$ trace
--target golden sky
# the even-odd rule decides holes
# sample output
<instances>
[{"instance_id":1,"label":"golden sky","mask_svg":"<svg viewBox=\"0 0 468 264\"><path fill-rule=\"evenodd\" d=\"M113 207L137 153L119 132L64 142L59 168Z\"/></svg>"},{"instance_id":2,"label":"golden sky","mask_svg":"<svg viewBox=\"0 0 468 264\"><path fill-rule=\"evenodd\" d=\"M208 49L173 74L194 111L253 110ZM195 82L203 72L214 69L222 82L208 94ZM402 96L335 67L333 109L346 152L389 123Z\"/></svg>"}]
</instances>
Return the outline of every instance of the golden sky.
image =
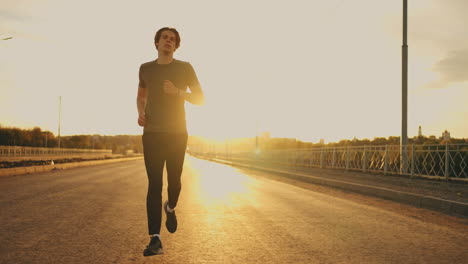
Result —
<instances>
[{"instance_id":1,"label":"golden sky","mask_svg":"<svg viewBox=\"0 0 468 264\"><path fill-rule=\"evenodd\" d=\"M164 26L177 27L182 37L181 45L174 58L191 62L197 73L206 96L206 105L200 107L187 104L187 116L190 134L219 138L255 136L257 121L260 131L269 131L273 137L291 137L316 142L322 138L329 142L342 139L398 136L401 132L401 57L402 1L375 0L285 1L133 1L3 0L0 9L0 37L14 37L0 42L0 122L1 126L30 127L39 126L57 133L58 113L58 97L62 95L62 135L81 134L139 134L143 131L137 124L136 97L139 64L156 59L157 54L153 44L154 31ZM415 136L420 124L425 135L440 135L445 128L455 137L468 137L468 40L467 19L464 13L468 8L468 2L463 0L409 0L409 90L408 135Z\"/></svg>"}]
</instances>

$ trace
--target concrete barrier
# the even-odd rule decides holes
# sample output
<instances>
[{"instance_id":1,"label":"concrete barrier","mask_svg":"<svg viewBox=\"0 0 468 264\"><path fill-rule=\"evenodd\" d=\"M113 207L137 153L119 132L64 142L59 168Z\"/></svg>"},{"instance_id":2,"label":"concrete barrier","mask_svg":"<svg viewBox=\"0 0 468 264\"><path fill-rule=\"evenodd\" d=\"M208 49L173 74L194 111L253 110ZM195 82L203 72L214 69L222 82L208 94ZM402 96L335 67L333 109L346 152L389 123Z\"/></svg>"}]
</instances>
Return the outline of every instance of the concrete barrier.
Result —
<instances>
[{"instance_id":1,"label":"concrete barrier","mask_svg":"<svg viewBox=\"0 0 468 264\"><path fill-rule=\"evenodd\" d=\"M138 157L121 158L101 160L97 160L78 162L64 163L51 165L31 166L20 167L0 169L0 177L7 176L13 176L27 174L46 172L54 170L68 169L71 168L96 165L111 163L127 161L141 159L143 159L143 155Z\"/></svg>"}]
</instances>

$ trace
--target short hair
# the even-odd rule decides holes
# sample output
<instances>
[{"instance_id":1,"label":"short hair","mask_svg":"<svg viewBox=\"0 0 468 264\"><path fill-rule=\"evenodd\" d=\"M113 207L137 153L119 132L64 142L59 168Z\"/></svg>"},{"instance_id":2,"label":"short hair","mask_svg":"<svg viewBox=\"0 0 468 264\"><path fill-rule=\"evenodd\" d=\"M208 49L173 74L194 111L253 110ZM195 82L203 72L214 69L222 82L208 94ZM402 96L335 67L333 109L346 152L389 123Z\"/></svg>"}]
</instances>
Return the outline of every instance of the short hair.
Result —
<instances>
[{"instance_id":1,"label":"short hair","mask_svg":"<svg viewBox=\"0 0 468 264\"><path fill-rule=\"evenodd\" d=\"M170 31L174 33L176 37L176 41L175 46L176 49L179 48L181 39L180 38L179 32L174 28L168 27L164 27L160 29L156 32L156 34L154 38L154 43L156 44L159 40L161 36L163 31ZM156 47L157 49L157 46Z\"/></svg>"}]
</instances>

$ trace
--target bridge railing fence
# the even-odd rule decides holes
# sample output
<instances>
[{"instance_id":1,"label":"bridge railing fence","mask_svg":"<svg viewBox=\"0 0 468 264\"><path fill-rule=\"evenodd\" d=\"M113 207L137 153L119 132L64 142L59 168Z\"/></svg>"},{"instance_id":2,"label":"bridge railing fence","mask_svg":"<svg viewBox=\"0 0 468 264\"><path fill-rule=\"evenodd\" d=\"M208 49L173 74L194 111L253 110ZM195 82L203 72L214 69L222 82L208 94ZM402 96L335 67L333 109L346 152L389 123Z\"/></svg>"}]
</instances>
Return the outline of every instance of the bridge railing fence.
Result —
<instances>
[{"instance_id":1,"label":"bridge railing fence","mask_svg":"<svg viewBox=\"0 0 468 264\"><path fill-rule=\"evenodd\" d=\"M421 145L407 145L401 150L399 145L361 146L329 147L302 149L304 148L274 150L256 149L255 145L244 146L240 152L228 144L194 144L189 146L189 151L192 155L242 162L260 162L281 165L287 167L307 167L352 170L365 172L425 177L432 177L450 179L461 179L468 180L468 144ZM407 153L407 164L401 164L401 153Z\"/></svg>"}]
</instances>

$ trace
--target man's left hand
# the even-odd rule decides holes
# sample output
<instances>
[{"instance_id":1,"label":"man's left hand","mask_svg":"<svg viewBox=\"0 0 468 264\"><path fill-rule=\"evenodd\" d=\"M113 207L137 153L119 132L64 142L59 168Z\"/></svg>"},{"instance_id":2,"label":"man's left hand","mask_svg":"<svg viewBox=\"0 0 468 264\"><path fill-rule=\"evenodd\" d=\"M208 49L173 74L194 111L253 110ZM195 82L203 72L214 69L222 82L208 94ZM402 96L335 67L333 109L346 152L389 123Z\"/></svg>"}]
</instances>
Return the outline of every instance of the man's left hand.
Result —
<instances>
[{"instance_id":1,"label":"man's left hand","mask_svg":"<svg viewBox=\"0 0 468 264\"><path fill-rule=\"evenodd\" d=\"M179 89L169 80L164 80L163 85L164 92L167 94L172 94L174 95L179 93Z\"/></svg>"}]
</instances>

